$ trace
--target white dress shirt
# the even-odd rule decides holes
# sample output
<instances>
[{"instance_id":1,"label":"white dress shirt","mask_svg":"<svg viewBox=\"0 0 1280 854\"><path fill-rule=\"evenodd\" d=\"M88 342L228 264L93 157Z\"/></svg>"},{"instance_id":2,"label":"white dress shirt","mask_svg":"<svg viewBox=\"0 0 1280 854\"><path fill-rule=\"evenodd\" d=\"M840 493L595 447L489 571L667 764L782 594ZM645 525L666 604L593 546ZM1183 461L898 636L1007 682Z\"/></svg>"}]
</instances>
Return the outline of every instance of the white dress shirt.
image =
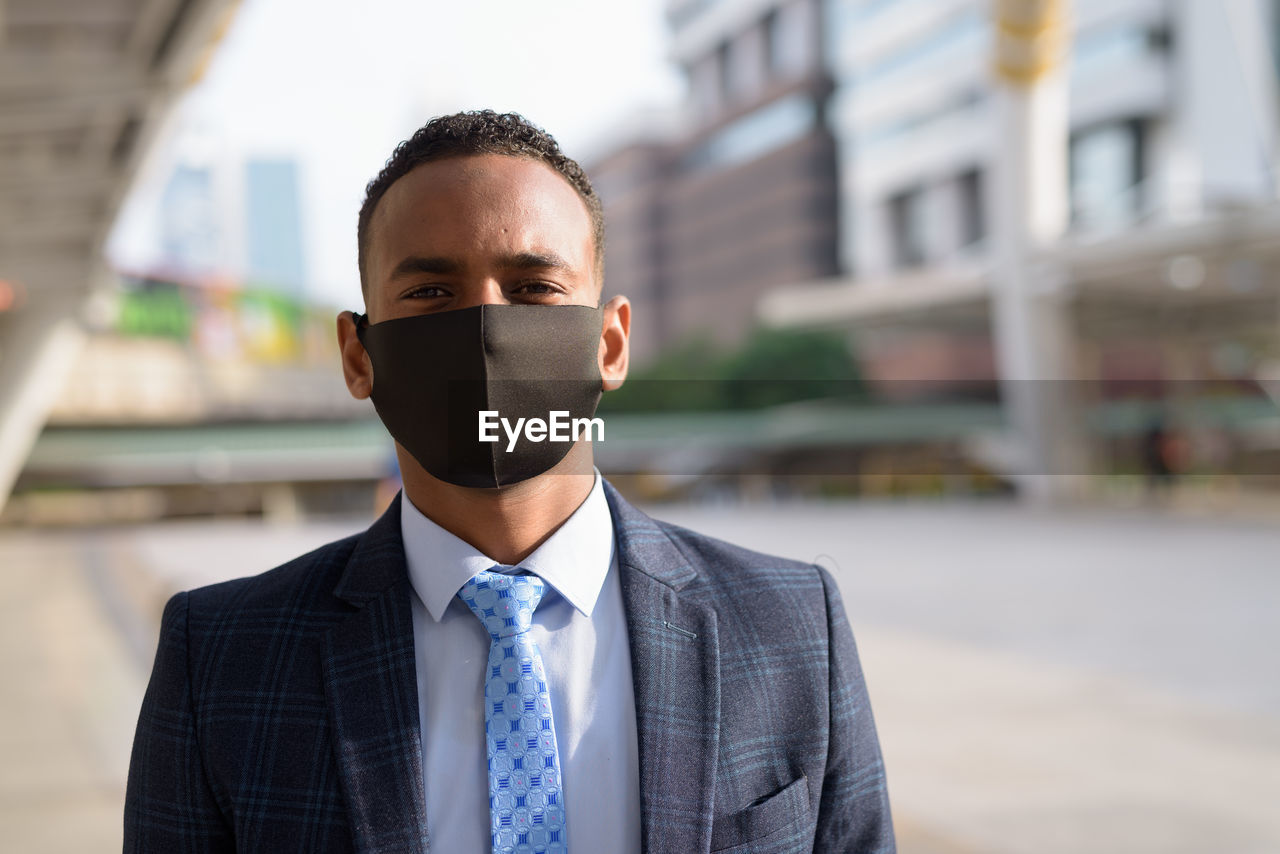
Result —
<instances>
[{"instance_id":1,"label":"white dress shirt","mask_svg":"<svg viewBox=\"0 0 1280 854\"><path fill-rule=\"evenodd\" d=\"M518 567L541 577L549 585L534 615L530 635L540 650L547 673L562 774L569 852L640 852L641 829L637 735L629 644L610 513L598 471L593 488L581 507ZM432 850L448 854L491 851L483 696L490 637L480 622L455 593L480 571L494 569L496 562L427 518L405 497L401 503L401 523L409 575L415 594L412 609L428 830Z\"/></svg>"}]
</instances>

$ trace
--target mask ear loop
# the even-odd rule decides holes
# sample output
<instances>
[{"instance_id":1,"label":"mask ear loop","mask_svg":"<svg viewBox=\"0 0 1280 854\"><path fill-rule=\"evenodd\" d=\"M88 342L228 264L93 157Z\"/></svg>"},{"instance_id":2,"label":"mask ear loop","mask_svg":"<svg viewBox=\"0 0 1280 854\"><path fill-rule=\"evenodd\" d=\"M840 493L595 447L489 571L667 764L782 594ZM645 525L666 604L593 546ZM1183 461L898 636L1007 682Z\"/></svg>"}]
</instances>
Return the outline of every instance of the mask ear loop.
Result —
<instances>
[{"instance_id":1,"label":"mask ear loop","mask_svg":"<svg viewBox=\"0 0 1280 854\"><path fill-rule=\"evenodd\" d=\"M367 314L361 314L357 312L352 312L353 321L355 324L358 338L363 339L363 333L370 325Z\"/></svg>"}]
</instances>

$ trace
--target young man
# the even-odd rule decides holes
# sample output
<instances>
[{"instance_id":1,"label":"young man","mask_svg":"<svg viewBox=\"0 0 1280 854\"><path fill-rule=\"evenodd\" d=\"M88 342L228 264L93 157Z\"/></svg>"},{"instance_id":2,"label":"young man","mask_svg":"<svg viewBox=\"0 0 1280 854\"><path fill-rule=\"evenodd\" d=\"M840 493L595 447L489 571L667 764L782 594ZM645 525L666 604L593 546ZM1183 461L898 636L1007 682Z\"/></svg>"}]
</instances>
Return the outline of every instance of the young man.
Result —
<instances>
[{"instance_id":1,"label":"young man","mask_svg":"<svg viewBox=\"0 0 1280 854\"><path fill-rule=\"evenodd\" d=\"M366 317L344 312L337 321L345 378L354 397L370 397L396 443L404 492L371 528L261 575L176 595L165 609L157 658L135 739L126 806L126 851L397 852L886 852L895 849L880 754L854 643L835 584L823 569L754 553L652 520L628 504L594 471L590 441L551 427L557 416L588 429L600 393L621 386L627 372L630 307L624 296L601 304L603 227L600 205L584 173L548 136L519 117L485 111L436 118L401 145L368 190L357 229Z\"/></svg>"}]
</instances>

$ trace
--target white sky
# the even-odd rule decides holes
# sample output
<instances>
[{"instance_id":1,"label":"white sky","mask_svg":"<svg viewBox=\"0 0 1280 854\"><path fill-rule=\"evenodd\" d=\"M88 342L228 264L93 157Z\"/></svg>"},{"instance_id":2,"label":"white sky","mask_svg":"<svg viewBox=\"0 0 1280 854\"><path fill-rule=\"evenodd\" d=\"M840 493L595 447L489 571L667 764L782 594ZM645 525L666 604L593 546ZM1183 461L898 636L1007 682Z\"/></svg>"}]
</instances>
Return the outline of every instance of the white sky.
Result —
<instances>
[{"instance_id":1,"label":"white sky","mask_svg":"<svg viewBox=\"0 0 1280 854\"><path fill-rule=\"evenodd\" d=\"M410 0L244 0L204 79L176 107L124 210L109 252L117 263L128 269L147 269L159 254L155 209L169 173L177 160L221 159L234 162L248 156L293 156L299 163L307 267L314 299L352 306L359 294L355 258L355 221L365 184L377 173L396 144L433 114L485 107L519 111L554 134L569 155L584 160L620 127L640 121L647 108L675 104L683 88L679 75L668 62L661 0L482 0L468 3Z\"/></svg>"}]
</instances>

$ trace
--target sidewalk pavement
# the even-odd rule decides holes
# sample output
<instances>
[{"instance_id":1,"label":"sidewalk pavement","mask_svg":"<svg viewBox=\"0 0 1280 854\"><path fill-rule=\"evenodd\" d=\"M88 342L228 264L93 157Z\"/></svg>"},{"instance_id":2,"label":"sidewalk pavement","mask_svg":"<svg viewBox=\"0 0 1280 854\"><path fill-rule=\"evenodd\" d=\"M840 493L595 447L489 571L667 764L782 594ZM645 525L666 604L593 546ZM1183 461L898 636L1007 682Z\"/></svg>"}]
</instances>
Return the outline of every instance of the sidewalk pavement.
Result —
<instances>
[{"instance_id":1,"label":"sidewalk pavement","mask_svg":"<svg viewBox=\"0 0 1280 854\"><path fill-rule=\"evenodd\" d=\"M124 784L132 735L146 674L105 612L84 567L79 542L66 534L36 535L4 531L0 539L0 705L0 845L4 850L29 854L121 851Z\"/></svg>"},{"instance_id":2,"label":"sidewalk pavement","mask_svg":"<svg viewBox=\"0 0 1280 854\"><path fill-rule=\"evenodd\" d=\"M1075 854L1079 852L1260 854L1280 850L1280 670L1277 666L1280 533L1266 526L1121 514L1034 514L1014 507L784 505L725 509L661 508L655 515L754 547L827 564L836 573L855 628L880 732L902 854ZM120 814L129 744L154 646L159 610L172 591L262 570L361 526L359 520L276 529L255 523L219 521L41 535L0 531L0 669L5 764L0 772L0 811L7 846L22 852L119 850Z\"/></svg>"}]
</instances>

